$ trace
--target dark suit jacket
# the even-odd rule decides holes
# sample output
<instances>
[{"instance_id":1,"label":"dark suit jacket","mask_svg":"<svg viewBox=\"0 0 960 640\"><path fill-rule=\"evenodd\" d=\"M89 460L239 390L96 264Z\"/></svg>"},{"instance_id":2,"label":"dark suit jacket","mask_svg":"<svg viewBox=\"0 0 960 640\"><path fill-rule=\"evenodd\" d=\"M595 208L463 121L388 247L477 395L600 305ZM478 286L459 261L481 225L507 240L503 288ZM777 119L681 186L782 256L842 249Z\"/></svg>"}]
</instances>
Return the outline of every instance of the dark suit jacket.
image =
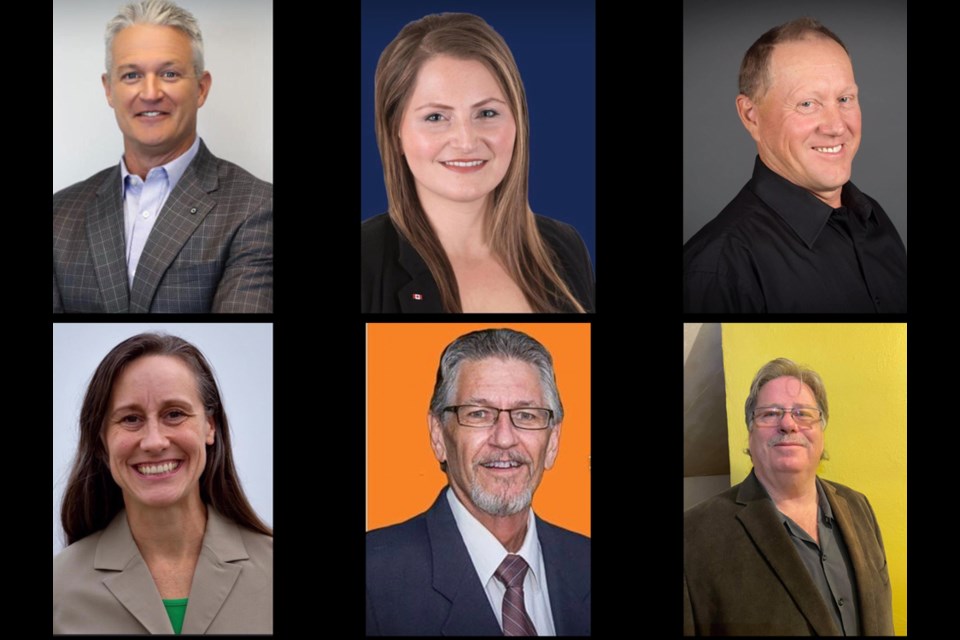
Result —
<instances>
[{"instance_id":1,"label":"dark suit jacket","mask_svg":"<svg viewBox=\"0 0 960 640\"><path fill-rule=\"evenodd\" d=\"M368 635L503 635L472 562L446 498L446 487L427 512L398 525L372 531L366 535L366 630ZM590 539L583 536L549 524L538 518L536 524L543 554L551 608L557 635L589 635L591 627Z\"/></svg>"},{"instance_id":2,"label":"dark suit jacket","mask_svg":"<svg viewBox=\"0 0 960 640\"><path fill-rule=\"evenodd\" d=\"M439 290L426 264L413 247L399 234L386 213L363 221L361 227L361 313L442 313ZM568 224L538 215L536 219L538 229L545 242L553 251L559 261L558 270L573 294L589 313L595 310L593 270L588 250L575 228Z\"/></svg>"},{"instance_id":3,"label":"dark suit jacket","mask_svg":"<svg viewBox=\"0 0 960 640\"><path fill-rule=\"evenodd\" d=\"M166 201L144 247L131 291L125 255L124 215L119 164L53 195L53 312L80 312L123 313L165 312L182 313L273 312L273 290L272 187L235 165L214 157L201 140L199 150Z\"/></svg>"},{"instance_id":4,"label":"dark suit jacket","mask_svg":"<svg viewBox=\"0 0 960 640\"><path fill-rule=\"evenodd\" d=\"M689 635L839 635L840 631L778 517L775 506L752 471L743 483L688 510L684 515L684 634ZM847 548L855 575L862 635L893 635L892 598L884 549L878 524L866 497L844 486L820 479Z\"/></svg>"},{"instance_id":5,"label":"dark suit jacket","mask_svg":"<svg viewBox=\"0 0 960 640\"><path fill-rule=\"evenodd\" d=\"M105 529L72 544L53 559L53 634L172 634L173 630L152 576L131 534L124 510ZM197 563L182 629L182 634L271 634L273 627L273 539L240 526L208 507L208 520L200 556Z\"/></svg>"}]
</instances>

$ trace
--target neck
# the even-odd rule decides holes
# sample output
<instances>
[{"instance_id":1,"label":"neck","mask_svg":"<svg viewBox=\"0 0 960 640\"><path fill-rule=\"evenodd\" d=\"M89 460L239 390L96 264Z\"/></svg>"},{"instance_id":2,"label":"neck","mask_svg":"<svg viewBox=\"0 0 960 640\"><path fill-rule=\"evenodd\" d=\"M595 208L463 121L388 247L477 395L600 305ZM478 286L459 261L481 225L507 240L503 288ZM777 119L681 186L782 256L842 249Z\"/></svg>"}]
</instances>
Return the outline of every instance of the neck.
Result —
<instances>
[{"instance_id":1,"label":"neck","mask_svg":"<svg viewBox=\"0 0 960 640\"><path fill-rule=\"evenodd\" d=\"M133 537L145 560L149 561L154 558L173 559L195 558L199 556L207 520L207 509L198 496L189 504L180 504L162 508L139 507L128 503L127 510L127 518Z\"/></svg>"},{"instance_id":2,"label":"neck","mask_svg":"<svg viewBox=\"0 0 960 640\"><path fill-rule=\"evenodd\" d=\"M839 208L842 204L841 193L842 195L842 188L831 192L825 193L820 193L812 192L816 197L834 209Z\"/></svg>"},{"instance_id":3,"label":"neck","mask_svg":"<svg viewBox=\"0 0 960 640\"><path fill-rule=\"evenodd\" d=\"M778 507L789 506L799 507L817 504L816 473L804 474L797 473L785 474L778 474L773 477L768 477L755 467L756 476L771 498Z\"/></svg>"},{"instance_id":4,"label":"neck","mask_svg":"<svg viewBox=\"0 0 960 640\"><path fill-rule=\"evenodd\" d=\"M185 144L164 152L152 153L148 150L134 148L130 145L125 145L124 156L124 162L129 172L138 176L144 180L151 169L164 165L184 154L189 150L196 138L196 133Z\"/></svg>"},{"instance_id":5,"label":"neck","mask_svg":"<svg viewBox=\"0 0 960 640\"><path fill-rule=\"evenodd\" d=\"M487 199L466 203L456 203L444 202L441 207L428 196L424 198L421 194L420 199L422 207L442 246L449 256L477 257L489 255L489 247L484 228L485 214L487 210Z\"/></svg>"}]
</instances>

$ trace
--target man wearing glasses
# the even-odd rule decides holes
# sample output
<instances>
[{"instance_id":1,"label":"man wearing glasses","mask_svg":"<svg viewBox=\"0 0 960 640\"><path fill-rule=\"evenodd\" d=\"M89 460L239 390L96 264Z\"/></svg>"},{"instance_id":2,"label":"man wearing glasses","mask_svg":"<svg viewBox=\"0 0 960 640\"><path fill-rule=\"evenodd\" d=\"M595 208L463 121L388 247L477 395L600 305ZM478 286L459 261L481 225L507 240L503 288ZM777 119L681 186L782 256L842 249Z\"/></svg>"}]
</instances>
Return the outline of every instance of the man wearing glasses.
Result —
<instances>
[{"instance_id":1,"label":"man wearing glasses","mask_svg":"<svg viewBox=\"0 0 960 640\"><path fill-rule=\"evenodd\" d=\"M404 523L367 533L366 583L368 635L590 635L590 539L550 524L533 515L530 503L546 469L551 469L558 453L563 412L550 355L543 345L526 334L504 328L470 332L451 343L442 354L428 416L431 446L449 483L428 511Z\"/></svg>"},{"instance_id":2,"label":"man wearing glasses","mask_svg":"<svg viewBox=\"0 0 960 640\"><path fill-rule=\"evenodd\" d=\"M763 365L754 379L744 408L753 470L743 483L686 511L684 515L684 634L689 635L894 635L891 591L880 530L867 497L842 485L818 479L815 471L824 454L824 431L829 416L825 385L817 373L782 357Z\"/></svg>"}]
</instances>

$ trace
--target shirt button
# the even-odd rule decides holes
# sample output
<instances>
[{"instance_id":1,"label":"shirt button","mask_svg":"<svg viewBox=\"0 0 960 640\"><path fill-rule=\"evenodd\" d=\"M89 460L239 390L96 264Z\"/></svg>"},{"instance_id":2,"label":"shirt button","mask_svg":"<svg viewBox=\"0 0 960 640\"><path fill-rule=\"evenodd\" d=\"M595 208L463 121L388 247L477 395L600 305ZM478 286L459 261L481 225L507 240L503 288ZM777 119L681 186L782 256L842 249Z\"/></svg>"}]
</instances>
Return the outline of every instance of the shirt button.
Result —
<instances>
[{"instance_id":1,"label":"shirt button","mask_svg":"<svg viewBox=\"0 0 960 640\"><path fill-rule=\"evenodd\" d=\"M148 218L150 216L150 212L145 210L141 214L144 219Z\"/></svg>"},{"instance_id":2,"label":"shirt button","mask_svg":"<svg viewBox=\"0 0 960 640\"><path fill-rule=\"evenodd\" d=\"M840 598L838 602L838 603L840 607L844 606L844 599L842 598Z\"/></svg>"}]
</instances>

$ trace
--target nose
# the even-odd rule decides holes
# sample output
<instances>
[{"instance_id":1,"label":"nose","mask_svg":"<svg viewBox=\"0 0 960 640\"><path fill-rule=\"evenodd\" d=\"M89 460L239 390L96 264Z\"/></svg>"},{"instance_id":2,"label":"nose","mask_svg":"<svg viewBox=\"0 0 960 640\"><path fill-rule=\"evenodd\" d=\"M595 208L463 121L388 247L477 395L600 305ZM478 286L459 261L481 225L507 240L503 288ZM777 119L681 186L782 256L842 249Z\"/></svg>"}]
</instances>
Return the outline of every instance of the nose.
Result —
<instances>
[{"instance_id":1,"label":"nose","mask_svg":"<svg viewBox=\"0 0 960 640\"><path fill-rule=\"evenodd\" d=\"M794 432L800 430L791 412L785 411L783 416L780 422L780 430L786 432Z\"/></svg>"},{"instance_id":2,"label":"nose","mask_svg":"<svg viewBox=\"0 0 960 640\"><path fill-rule=\"evenodd\" d=\"M455 147L462 150L472 150L476 145L477 137L475 129L469 118L464 119L460 119L458 123L452 128L453 137L452 141Z\"/></svg>"},{"instance_id":3,"label":"nose","mask_svg":"<svg viewBox=\"0 0 960 640\"><path fill-rule=\"evenodd\" d=\"M835 104L831 106L829 104L823 111L823 115L819 129L821 134L832 136L839 136L844 134L846 130L846 125L839 105Z\"/></svg>"},{"instance_id":4,"label":"nose","mask_svg":"<svg viewBox=\"0 0 960 640\"><path fill-rule=\"evenodd\" d=\"M508 411L501 411L495 423L491 428L490 440L491 444L500 448L509 448L513 446L517 443L517 430L513 425Z\"/></svg>"},{"instance_id":5,"label":"nose","mask_svg":"<svg viewBox=\"0 0 960 640\"><path fill-rule=\"evenodd\" d=\"M158 420L148 418L144 427L145 430L140 443L140 448L145 451L161 451L169 446L169 441L163 433Z\"/></svg>"},{"instance_id":6,"label":"nose","mask_svg":"<svg viewBox=\"0 0 960 640\"><path fill-rule=\"evenodd\" d=\"M140 98L146 101L156 101L162 98L163 95L160 81L156 74L148 73L144 75L141 85Z\"/></svg>"}]
</instances>

